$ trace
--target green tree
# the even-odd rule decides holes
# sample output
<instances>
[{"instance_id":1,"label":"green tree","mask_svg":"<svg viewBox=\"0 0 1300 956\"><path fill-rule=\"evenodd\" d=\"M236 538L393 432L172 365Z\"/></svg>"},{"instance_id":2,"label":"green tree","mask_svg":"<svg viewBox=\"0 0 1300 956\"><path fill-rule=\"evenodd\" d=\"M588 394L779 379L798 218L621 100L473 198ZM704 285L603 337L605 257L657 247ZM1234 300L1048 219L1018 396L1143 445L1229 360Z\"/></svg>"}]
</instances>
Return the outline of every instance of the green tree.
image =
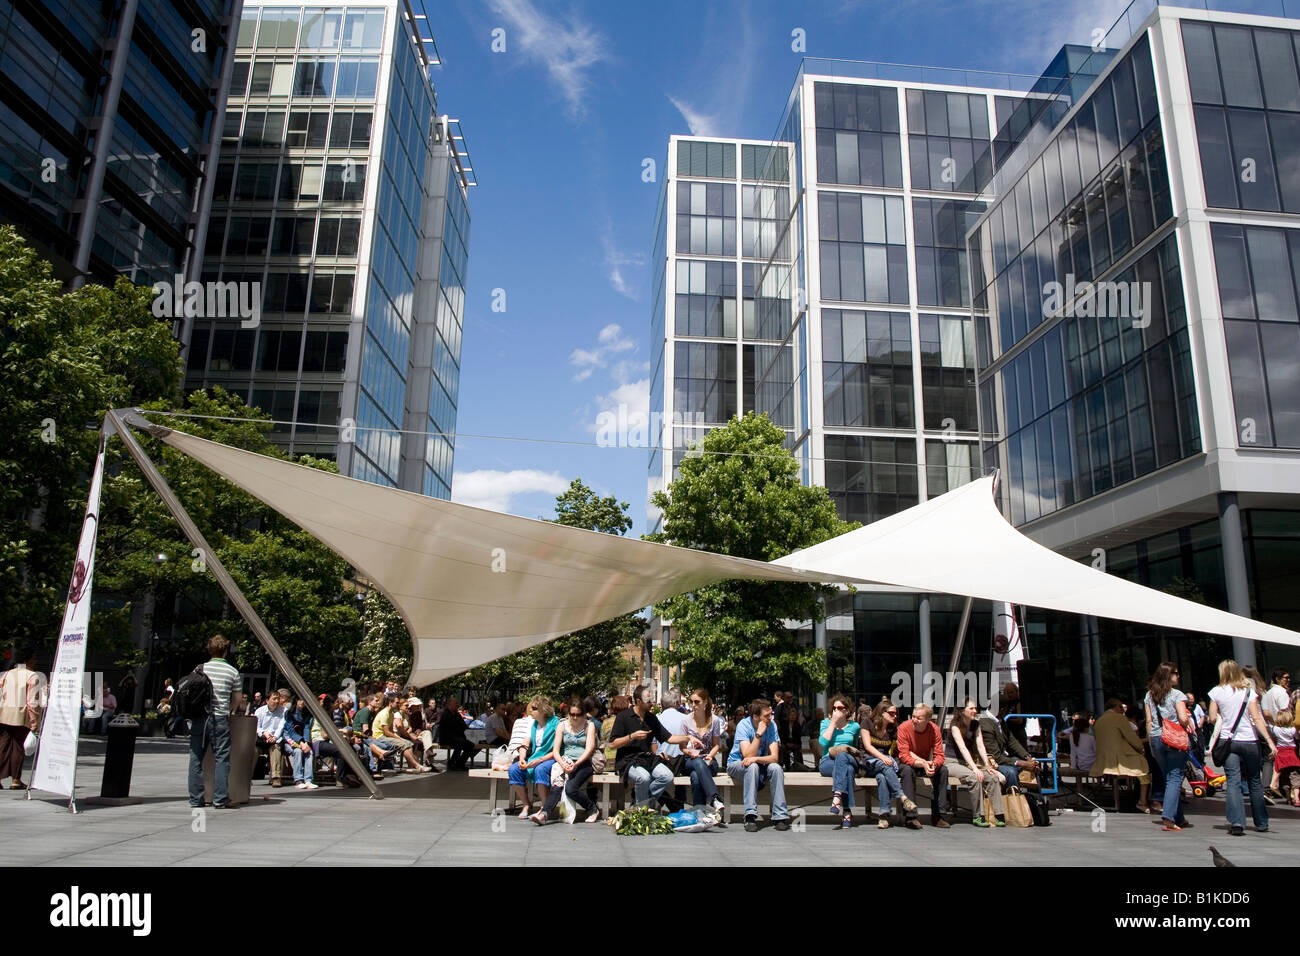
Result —
<instances>
[{"instance_id":1,"label":"green tree","mask_svg":"<svg viewBox=\"0 0 1300 956\"><path fill-rule=\"evenodd\" d=\"M391 679L404 680L411 672L413 664L413 648L409 632L399 612L379 591L366 592L363 611L364 635L354 657L353 675L360 685L387 681Z\"/></svg>"},{"instance_id":2,"label":"green tree","mask_svg":"<svg viewBox=\"0 0 1300 956\"><path fill-rule=\"evenodd\" d=\"M48 262L42 261L11 227L0 227L0 409L0 557L0 619L7 639L50 648L57 637L86 503L89 475L95 456L98 428L106 410L176 396L181 376L178 347L167 326L151 314L152 291L121 279L111 288L91 284L65 295Z\"/></svg>"},{"instance_id":3,"label":"green tree","mask_svg":"<svg viewBox=\"0 0 1300 956\"><path fill-rule=\"evenodd\" d=\"M653 494L652 503L663 512L662 532L645 536L649 540L768 562L852 530L857 524L841 521L825 488L801 485L798 463L784 445L785 433L766 417L750 413L708 433L697 450L682 461L679 476L666 490ZM733 580L700 588L657 605L654 612L673 624L672 647L659 655L663 664L682 667L685 681L734 702L802 680L820 687L828 678L825 653L799 646L784 621L820 620L823 612L817 596L832 591L819 585Z\"/></svg>"},{"instance_id":4,"label":"green tree","mask_svg":"<svg viewBox=\"0 0 1300 956\"><path fill-rule=\"evenodd\" d=\"M264 623L311 686L332 690L347 676L361 630L356 600L343 583L350 571L348 564L306 532L190 457L138 432L142 444ZM151 592L158 607L170 607L179 596L183 609L182 645L172 650L181 657L197 656L204 640L218 629L232 639L241 670L253 671L269 667L265 652L219 590L207 567L138 470L129 462L106 484L98 545L96 588L138 601ZM153 414L150 420L209 439L277 458L288 457L269 441L270 418L217 387L212 393L194 392L186 400L186 411L205 418L174 418ZM303 456L298 463L335 472L334 463ZM171 402L157 402L154 408L168 410Z\"/></svg>"},{"instance_id":5,"label":"green tree","mask_svg":"<svg viewBox=\"0 0 1300 956\"><path fill-rule=\"evenodd\" d=\"M638 614L626 614L480 666L441 685L443 691L472 686L484 697L527 689L555 698L613 691L632 677L633 667L624 649L641 640L647 622ZM627 513L628 503L597 495L579 479L574 479L568 489L556 498L556 523L622 536L633 524Z\"/></svg>"}]
</instances>

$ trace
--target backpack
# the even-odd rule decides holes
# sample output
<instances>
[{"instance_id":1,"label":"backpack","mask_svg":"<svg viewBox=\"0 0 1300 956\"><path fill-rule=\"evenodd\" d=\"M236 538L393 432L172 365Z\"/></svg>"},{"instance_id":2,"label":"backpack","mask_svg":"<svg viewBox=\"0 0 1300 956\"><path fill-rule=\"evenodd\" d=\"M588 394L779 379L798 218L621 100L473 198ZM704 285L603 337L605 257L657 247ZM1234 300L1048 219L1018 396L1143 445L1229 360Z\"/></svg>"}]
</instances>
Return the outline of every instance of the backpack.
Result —
<instances>
[{"instance_id":1,"label":"backpack","mask_svg":"<svg viewBox=\"0 0 1300 956\"><path fill-rule=\"evenodd\" d=\"M178 682L171 698L173 730L183 721L203 718L210 714L212 709L213 687L211 680L206 674L201 665Z\"/></svg>"}]
</instances>

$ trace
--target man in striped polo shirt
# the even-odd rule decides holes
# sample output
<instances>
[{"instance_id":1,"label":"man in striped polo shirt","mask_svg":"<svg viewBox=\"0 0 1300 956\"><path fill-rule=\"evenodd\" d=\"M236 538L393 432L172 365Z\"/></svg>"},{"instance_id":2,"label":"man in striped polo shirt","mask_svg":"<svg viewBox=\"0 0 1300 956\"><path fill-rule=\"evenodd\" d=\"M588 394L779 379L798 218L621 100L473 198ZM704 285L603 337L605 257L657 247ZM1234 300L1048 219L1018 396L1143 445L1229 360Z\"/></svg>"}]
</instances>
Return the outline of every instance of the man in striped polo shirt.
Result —
<instances>
[{"instance_id":1,"label":"man in striped polo shirt","mask_svg":"<svg viewBox=\"0 0 1300 956\"><path fill-rule=\"evenodd\" d=\"M213 804L216 809L235 808L229 801L228 782L230 766L230 730L229 719L235 695L242 688L238 670L224 659L230 648L230 641L218 633L208 641L207 652L211 659L200 667L212 683L213 693L207 716L202 718L197 717L191 721L190 763L188 780L189 802L192 807L202 807L204 803L203 762L206 751L210 746L214 754L215 768L213 791Z\"/></svg>"}]
</instances>

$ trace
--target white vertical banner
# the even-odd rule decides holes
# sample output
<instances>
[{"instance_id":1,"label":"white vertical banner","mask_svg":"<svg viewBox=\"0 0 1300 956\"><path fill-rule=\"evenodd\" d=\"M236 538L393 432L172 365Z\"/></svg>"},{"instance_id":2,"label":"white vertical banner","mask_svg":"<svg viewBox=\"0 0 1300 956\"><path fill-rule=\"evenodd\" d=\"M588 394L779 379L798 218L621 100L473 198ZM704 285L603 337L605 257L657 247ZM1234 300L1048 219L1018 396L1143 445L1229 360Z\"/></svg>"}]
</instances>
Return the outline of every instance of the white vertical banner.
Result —
<instances>
[{"instance_id":1,"label":"white vertical banner","mask_svg":"<svg viewBox=\"0 0 1300 956\"><path fill-rule=\"evenodd\" d=\"M41 731L32 784L33 788L73 797L82 700L82 690L91 602L91 590L104 458L104 443L102 438L93 475L57 651L48 687L47 703Z\"/></svg>"}]
</instances>

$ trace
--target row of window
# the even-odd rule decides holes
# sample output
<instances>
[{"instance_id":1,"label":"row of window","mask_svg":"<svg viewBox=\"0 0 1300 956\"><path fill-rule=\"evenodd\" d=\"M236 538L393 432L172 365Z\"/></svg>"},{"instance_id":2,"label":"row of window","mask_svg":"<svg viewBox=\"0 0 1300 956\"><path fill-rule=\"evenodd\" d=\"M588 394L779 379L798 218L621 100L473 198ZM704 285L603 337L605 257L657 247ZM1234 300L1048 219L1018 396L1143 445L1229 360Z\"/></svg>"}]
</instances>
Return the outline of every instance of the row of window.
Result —
<instances>
[{"instance_id":1,"label":"row of window","mask_svg":"<svg viewBox=\"0 0 1300 956\"><path fill-rule=\"evenodd\" d=\"M331 127L331 111L327 109L265 109L249 108L246 112L236 108L226 113L222 147L237 144L244 149L281 149L285 147L297 149L366 149L370 146L373 111L340 108L333 111L333 121Z\"/></svg>"},{"instance_id":2,"label":"row of window","mask_svg":"<svg viewBox=\"0 0 1300 956\"><path fill-rule=\"evenodd\" d=\"M237 59L233 70L230 97L235 100L251 97L279 97L374 100L376 94L378 73L378 59L363 57L301 57L297 60L259 56L253 60Z\"/></svg>"},{"instance_id":3,"label":"row of window","mask_svg":"<svg viewBox=\"0 0 1300 956\"><path fill-rule=\"evenodd\" d=\"M378 52L383 46L384 10L375 8L307 7L305 17L302 7L250 7L245 9L239 25L237 45L239 49L308 50L350 50Z\"/></svg>"},{"instance_id":4,"label":"row of window","mask_svg":"<svg viewBox=\"0 0 1300 956\"><path fill-rule=\"evenodd\" d=\"M196 323L192 336L187 362L190 373L200 373L205 369L212 373L246 372L255 371L305 373L342 373L345 369L348 332L338 330L312 329L277 329L269 327L248 330L218 326L210 323Z\"/></svg>"}]
</instances>

